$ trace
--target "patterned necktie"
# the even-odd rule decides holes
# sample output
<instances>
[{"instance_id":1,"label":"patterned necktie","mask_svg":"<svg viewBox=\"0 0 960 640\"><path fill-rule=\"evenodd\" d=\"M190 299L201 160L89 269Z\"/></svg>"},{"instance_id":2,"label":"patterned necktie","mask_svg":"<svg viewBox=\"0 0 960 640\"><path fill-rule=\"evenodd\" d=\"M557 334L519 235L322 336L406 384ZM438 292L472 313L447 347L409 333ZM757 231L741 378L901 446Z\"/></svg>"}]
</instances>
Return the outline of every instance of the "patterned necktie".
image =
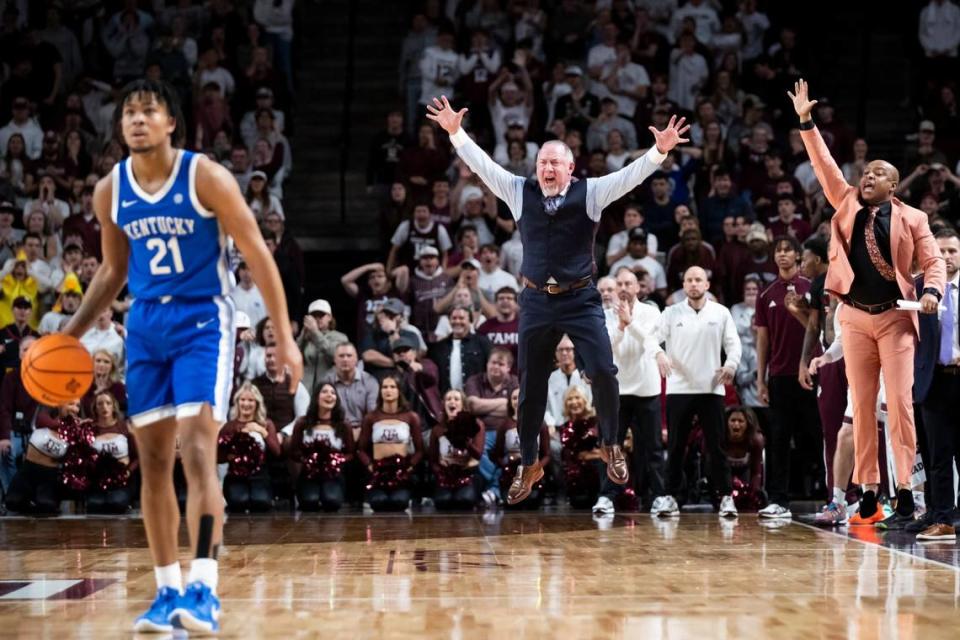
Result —
<instances>
[{"instance_id":1,"label":"patterned necktie","mask_svg":"<svg viewBox=\"0 0 960 640\"><path fill-rule=\"evenodd\" d=\"M894 269L884 258L877 243L874 224L879 207L871 206L865 228L865 237L866 245L870 259L880 275L886 280L893 282L896 281L896 273Z\"/></svg>"},{"instance_id":2,"label":"patterned necktie","mask_svg":"<svg viewBox=\"0 0 960 640\"><path fill-rule=\"evenodd\" d=\"M544 209L547 215L554 215L558 210L564 199L564 195L558 195L554 196L548 196L544 197L543 202Z\"/></svg>"},{"instance_id":3,"label":"patterned necktie","mask_svg":"<svg viewBox=\"0 0 960 640\"><path fill-rule=\"evenodd\" d=\"M950 365L953 361L953 342L956 331L956 311L953 299L952 290L954 285L948 282L944 297L944 308L941 320L941 332L940 353L939 360L941 365Z\"/></svg>"}]
</instances>

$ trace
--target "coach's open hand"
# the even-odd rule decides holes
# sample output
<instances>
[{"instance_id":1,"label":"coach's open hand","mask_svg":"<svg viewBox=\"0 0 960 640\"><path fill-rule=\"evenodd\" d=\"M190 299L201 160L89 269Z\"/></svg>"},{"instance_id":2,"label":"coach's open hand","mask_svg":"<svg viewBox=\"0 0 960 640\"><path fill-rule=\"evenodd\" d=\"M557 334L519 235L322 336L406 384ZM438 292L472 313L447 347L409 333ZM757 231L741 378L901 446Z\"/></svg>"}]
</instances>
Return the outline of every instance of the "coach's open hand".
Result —
<instances>
[{"instance_id":1,"label":"coach's open hand","mask_svg":"<svg viewBox=\"0 0 960 640\"><path fill-rule=\"evenodd\" d=\"M461 126L461 122L468 109L464 108L459 111L454 111L450 104L445 96L438 98L433 98L433 104L427 104L428 113L427 118L436 122L451 135L455 134Z\"/></svg>"},{"instance_id":2,"label":"coach's open hand","mask_svg":"<svg viewBox=\"0 0 960 640\"><path fill-rule=\"evenodd\" d=\"M690 129L690 125L684 126L685 118L681 117L678 122L675 115L671 117L667 126L664 130L660 131L651 126L648 128L654 136L657 149L664 154L668 153L676 146L681 143L689 142L689 139L680 137Z\"/></svg>"}]
</instances>

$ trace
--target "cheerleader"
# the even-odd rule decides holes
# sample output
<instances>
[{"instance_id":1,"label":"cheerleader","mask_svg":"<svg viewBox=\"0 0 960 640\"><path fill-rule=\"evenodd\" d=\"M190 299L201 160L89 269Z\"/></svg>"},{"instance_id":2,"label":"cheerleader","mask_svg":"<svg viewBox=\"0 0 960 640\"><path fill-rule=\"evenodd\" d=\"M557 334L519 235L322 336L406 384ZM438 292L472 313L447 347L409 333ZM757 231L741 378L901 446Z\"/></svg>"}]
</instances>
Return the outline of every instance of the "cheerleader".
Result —
<instances>
[{"instance_id":1,"label":"cheerleader","mask_svg":"<svg viewBox=\"0 0 960 640\"><path fill-rule=\"evenodd\" d=\"M335 387L332 383L326 382L321 384L313 398L305 416L296 421L289 442L290 459L295 462L296 494L300 510L334 512L339 510L345 499L345 478L341 466L353 456L354 444L352 429L345 424L343 409Z\"/></svg>"},{"instance_id":2,"label":"cheerleader","mask_svg":"<svg viewBox=\"0 0 960 640\"><path fill-rule=\"evenodd\" d=\"M357 457L372 475L370 482L367 486L366 500L374 511L404 511L412 499L412 473L423 456L423 442L419 417L411 410L407 401L400 392L400 379L393 374L389 374L381 381L375 410L366 415L362 424L357 450Z\"/></svg>"},{"instance_id":3,"label":"cheerleader","mask_svg":"<svg viewBox=\"0 0 960 640\"><path fill-rule=\"evenodd\" d=\"M730 469L735 505L739 511L755 511L766 503L762 493L763 481L763 457L764 439L760 433L758 419L751 409L741 406L733 406L726 409L726 426L721 448L726 456Z\"/></svg>"},{"instance_id":4,"label":"cheerleader","mask_svg":"<svg viewBox=\"0 0 960 640\"><path fill-rule=\"evenodd\" d=\"M41 412L37 416L37 426L30 435L22 463L11 481L5 503L8 510L24 514L49 515L59 513L61 500L59 464L67 453L68 445L58 432L57 418ZM61 406L57 410L57 417L80 418L80 401L75 401Z\"/></svg>"},{"instance_id":5,"label":"cheerleader","mask_svg":"<svg viewBox=\"0 0 960 640\"><path fill-rule=\"evenodd\" d=\"M480 479L478 472L480 460L483 454L485 439L484 425L481 421L464 410L467 396L461 391L452 388L444 395L444 412L440 423L434 428L430 442L430 462L437 484L434 494L434 503L437 510L471 510L478 500Z\"/></svg>"},{"instance_id":6,"label":"cheerleader","mask_svg":"<svg viewBox=\"0 0 960 640\"><path fill-rule=\"evenodd\" d=\"M107 350L100 349L93 352L94 372L94 378L93 383L88 391L81 400L81 409L83 416L96 416L95 396L102 391L109 391L117 401L119 412L126 412L126 391L125 386L121 379L116 360L113 355Z\"/></svg>"},{"instance_id":7,"label":"cheerleader","mask_svg":"<svg viewBox=\"0 0 960 640\"><path fill-rule=\"evenodd\" d=\"M86 495L86 508L88 513L97 513L120 514L127 512L133 499L131 476L136 471L138 464L134 442L129 433L126 422L121 414L117 398L109 391L99 391L94 398L95 416L94 421L95 437L92 446L99 456L94 477L90 479L90 487Z\"/></svg>"},{"instance_id":8,"label":"cheerleader","mask_svg":"<svg viewBox=\"0 0 960 640\"><path fill-rule=\"evenodd\" d=\"M519 387L512 392L507 404L507 418L498 427L494 447L491 454L492 459L501 467L500 483L502 493L506 492L513 480L521 459L521 452L517 421L517 410L519 399ZM547 469L551 459L550 452L550 435L546 423L542 423L539 436L539 459L542 468ZM541 505L543 496L542 483L537 483L533 488L527 499L515 505L506 505L506 509L537 509Z\"/></svg>"},{"instance_id":9,"label":"cheerleader","mask_svg":"<svg viewBox=\"0 0 960 640\"><path fill-rule=\"evenodd\" d=\"M598 424L595 411L589 402L580 386L575 385L568 388L564 395L563 404L564 425L560 426L564 479L570 504L575 509L589 508L596 500L599 494L602 479L606 474L606 466L600 457Z\"/></svg>"},{"instance_id":10,"label":"cheerleader","mask_svg":"<svg viewBox=\"0 0 960 640\"><path fill-rule=\"evenodd\" d=\"M221 428L219 438L218 463L229 463L223 487L224 497L231 512L262 512L272 509L273 495L270 477L266 469L266 459L268 455L274 458L281 457L281 448L274 423L266 417L263 398L258 388L249 382L244 382L234 394L233 404L230 410L228 422Z\"/></svg>"}]
</instances>

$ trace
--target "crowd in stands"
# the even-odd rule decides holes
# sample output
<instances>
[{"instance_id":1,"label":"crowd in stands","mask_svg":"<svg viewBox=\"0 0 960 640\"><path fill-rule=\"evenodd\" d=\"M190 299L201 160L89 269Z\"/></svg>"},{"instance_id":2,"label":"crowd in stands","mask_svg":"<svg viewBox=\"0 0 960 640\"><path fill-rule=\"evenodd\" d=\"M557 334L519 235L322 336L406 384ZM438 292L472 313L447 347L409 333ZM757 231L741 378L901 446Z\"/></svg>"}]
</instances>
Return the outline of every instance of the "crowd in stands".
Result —
<instances>
[{"instance_id":1,"label":"crowd in stands","mask_svg":"<svg viewBox=\"0 0 960 640\"><path fill-rule=\"evenodd\" d=\"M673 114L688 118L690 143L673 150L652 178L604 210L597 234L597 276L613 334L624 303L660 312L685 300L684 275L691 266L706 270L710 299L729 308L742 351L730 385L718 448L698 429L673 447L670 473L686 478L680 502L716 502L719 484L731 483L741 509L758 509L769 503L768 476L793 497L825 498L822 433L817 422L772 439L782 411L772 411L764 366L797 379L804 324L777 332L758 305L775 285L790 280L790 312L818 304L817 282L826 270L831 211L809 162L786 92L805 73L814 35L777 22L757 0L558 0L427 1L412 17L399 57L400 104L370 144L367 181L381 197L382 259L345 272L340 282L356 306L334 309L327 299L303 300L303 255L285 224L282 184L292 169L289 126L294 87L290 66L291 2L212 2L125 4L116 13L80 12L67 22L59 9L25 17L6 2L0 39L7 77L0 90L0 179L4 298L0 299L7 373L0 396L0 447L5 447L3 486L8 488L20 457L31 463L27 498L18 497L17 510L55 510L64 490L54 471L66 448L51 418L25 395L16 375L18 357L35 329L52 332L75 309L98 264L98 231L91 207L91 187L123 154L110 129L115 92L127 79L144 74L169 80L191 106L189 144L231 168L276 255L305 361L305 379L292 395L273 359L274 328L248 270L237 257L234 298L240 311L233 406L220 440L225 497L231 510L269 510L282 498L304 510L335 510L346 503L385 512L431 501L439 509L500 505L519 460L517 341L522 243L512 215L457 156L446 133L424 118L426 104L440 94L469 111L464 128L507 172L531 177L539 148L547 140L563 140L573 152L577 180L607 175L642 156L653 142L648 126L663 128ZM568 501L576 507L649 508L663 492L664 433L649 439L629 425L632 486L613 492L604 477L589 380L579 373L575 345L566 338L558 343L539 449L548 475L522 507ZM960 140L956 99L958 13L955 3L932 0L920 17L918 39L927 55L914 136L904 144L899 197L928 213L932 227L955 225L960 212ZM130 301L121 298L88 338L97 358L97 382L78 410L60 406L50 416L86 415L110 438L123 411L122 319ZM826 97L816 95L815 121L848 181L855 185L871 153ZM110 488L93 508L123 510L130 504ZM731 477L718 479L710 463L721 454ZM357 328L349 336L337 330L337 321Z\"/></svg>"}]
</instances>

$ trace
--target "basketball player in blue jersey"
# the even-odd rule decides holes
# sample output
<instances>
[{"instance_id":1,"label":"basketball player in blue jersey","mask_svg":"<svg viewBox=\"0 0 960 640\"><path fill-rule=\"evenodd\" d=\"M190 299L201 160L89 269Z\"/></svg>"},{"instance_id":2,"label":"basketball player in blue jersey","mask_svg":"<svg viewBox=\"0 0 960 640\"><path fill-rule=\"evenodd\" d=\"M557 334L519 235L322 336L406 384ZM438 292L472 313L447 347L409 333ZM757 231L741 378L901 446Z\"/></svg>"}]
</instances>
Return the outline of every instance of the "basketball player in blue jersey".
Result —
<instances>
[{"instance_id":1,"label":"basketball player in blue jersey","mask_svg":"<svg viewBox=\"0 0 960 640\"><path fill-rule=\"evenodd\" d=\"M131 153L95 186L94 207L101 225L103 262L64 332L79 338L116 297L126 281L135 300L129 314L127 348L128 411L140 454L142 513L159 589L152 607L135 621L135 631L171 632L174 627L207 633L219 630L217 551L222 539L223 500L216 469L217 434L227 415L232 376L234 340L234 305L228 297L227 235L234 239L253 275L276 327L278 367L287 367L292 393L302 377L302 358L293 339L279 272L235 180L228 170L200 155L176 147L183 139L183 121L174 92L165 84L138 79L125 88L114 117L115 127ZM187 521L191 546L197 550L183 590L178 558L179 509L172 481L178 435L180 455L188 484Z\"/></svg>"}]
</instances>

